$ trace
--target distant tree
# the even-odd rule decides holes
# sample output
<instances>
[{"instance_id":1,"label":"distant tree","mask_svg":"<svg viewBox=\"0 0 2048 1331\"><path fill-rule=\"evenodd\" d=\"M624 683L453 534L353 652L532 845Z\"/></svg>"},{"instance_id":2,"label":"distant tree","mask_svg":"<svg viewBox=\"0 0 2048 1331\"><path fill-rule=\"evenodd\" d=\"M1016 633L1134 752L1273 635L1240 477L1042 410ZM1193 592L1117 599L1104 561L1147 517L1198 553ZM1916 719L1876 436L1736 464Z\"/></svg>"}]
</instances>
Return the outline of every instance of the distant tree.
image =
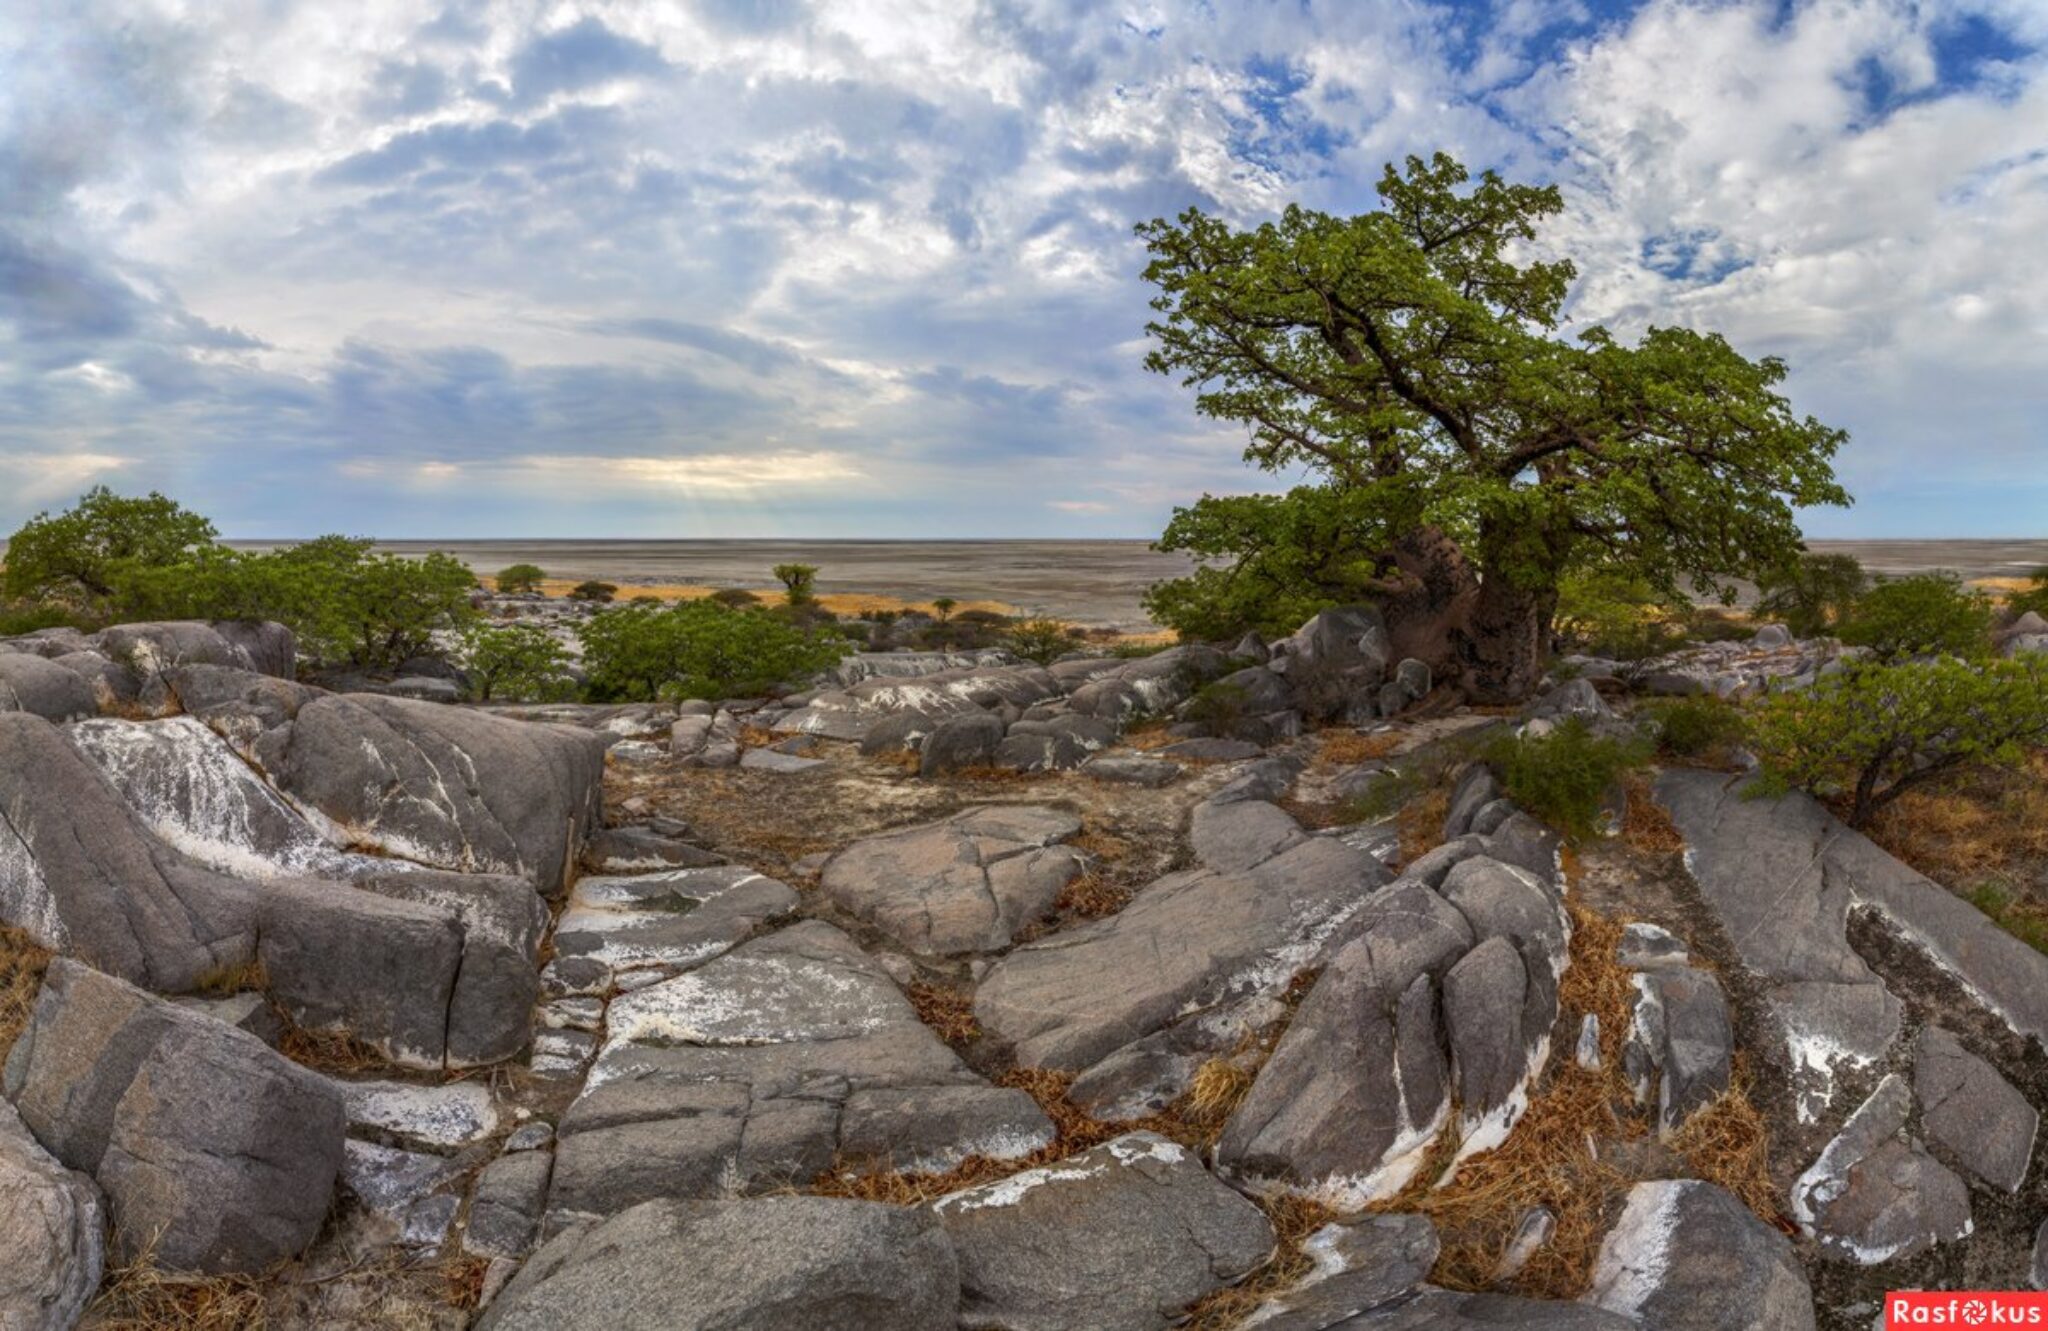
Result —
<instances>
[{"instance_id":1,"label":"distant tree","mask_svg":"<svg viewBox=\"0 0 2048 1331\"><path fill-rule=\"evenodd\" d=\"M1303 492L1239 513L1249 546L1194 540L1218 499L1179 512L1159 544L1208 556L1257 558L1266 576L1300 567L1309 578L1280 577L1281 594L1313 600L1337 589L1370 593L1385 612L1396 655L1421 657L1475 700L1518 700L1540 682L1561 579L1576 566L1614 561L1662 592L1726 590L1725 580L1781 565L1799 548L1793 507L1847 502L1829 464L1846 435L1793 412L1776 390L1787 371L1778 359L1746 360L1715 334L1656 327L1631 347L1597 327L1570 343L1554 335L1575 269L1569 262L1523 259L1541 221L1563 209L1557 189L1510 185L1488 172L1469 190L1466 168L1441 153L1381 179L1382 210L1348 219L1290 207L1279 220L1245 231L1196 210L1137 228L1152 257L1145 276L1158 290L1148 367L1197 388L1200 413L1248 427L1247 461L1276 473L1306 466L1339 501ZM1345 526L1341 535L1303 546L1290 509L1306 501ZM1170 625L1217 620L1214 597L1154 595L1179 613ZM1227 569L1185 580L1227 598L1237 585Z\"/></svg>"},{"instance_id":2,"label":"distant tree","mask_svg":"<svg viewBox=\"0 0 2048 1331\"><path fill-rule=\"evenodd\" d=\"M941 596L934 599L931 604L936 619L941 622L945 621L958 604L957 600L949 596Z\"/></svg>"},{"instance_id":3,"label":"distant tree","mask_svg":"<svg viewBox=\"0 0 2048 1331\"><path fill-rule=\"evenodd\" d=\"M2037 613L2048 619L2048 566L2036 570L2030 575L2028 587L2013 593L2007 598L2007 610L2013 619L2030 612Z\"/></svg>"},{"instance_id":4,"label":"distant tree","mask_svg":"<svg viewBox=\"0 0 2048 1331\"><path fill-rule=\"evenodd\" d=\"M543 569L530 563L517 563L502 569L494 579L497 591L508 594L520 594L538 591L546 575Z\"/></svg>"},{"instance_id":5,"label":"distant tree","mask_svg":"<svg viewBox=\"0 0 2048 1331\"><path fill-rule=\"evenodd\" d=\"M1017 623L1010 627L1004 644L1019 656L1045 666L1076 647L1080 631L1058 620L1050 618L1034 618Z\"/></svg>"},{"instance_id":6,"label":"distant tree","mask_svg":"<svg viewBox=\"0 0 2048 1331\"><path fill-rule=\"evenodd\" d=\"M1989 650L1993 610L1988 597L1964 587L1957 575L1935 571L1879 582L1858 599L1840 633L1845 642L1869 648L1879 661L1894 662L1916 656L1943 654L1968 659L1985 655Z\"/></svg>"},{"instance_id":7,"label":"distant tree","mask_svg":"<svg viewBox=\"0 0 2048 1331\"><path fill-rule=\"evenodd\" d=\"M753 592L742 588L722 588L711 593L709 599L730 609L744 609L761 604L761 598Z\"/></svg>"},{"instance_id":8,"label":"distant tree","mask_svg":"<svg viewBox=\"0 0 2048 1331\"><path fill-rule=\"evenodd\" d=\"M806 631L769 614L738 613L707 599L679 602L669 607L635 604L599 611L578 629L594 697L610 700L721 698L760 694L779 684L797 682L836 662L848 646L830 633Z\"/></svg>"},{"instance_id":9,"label":"distant tree","mask_svg":"<svg viewBox=\"0 0 2048 1331\"><path fill-rule=\"evenodd\" d=\"M817 566L800 563L785 563L774 566L772 571L775 578L784 585L788 604L799 605L808 603L815 599L815 580L819 570Z\"/></svg>"},{"instance_id":10,"label":"distant tree","mask_svg":"<svg viewBox=\"0 0 2048 1331\"><path fill-rule=\"evenodd\" d=\"M569 591L568 596L574 600L593 603L608 603L613 600L618 590L617 585L597 580L587 580L579 583Z\"/></svg>"},{"instance_id":11,"label":"distant tree","mask_svg":"<svg viewBox=\"0 0 2048 1331\"><path fill-rule=\"evenodd\" d=\"M197 550L213 546L217 533L211 521L155 491L142 498L125 498L100 485L89 490L74 507L59 514L38 513L11 536L7 548L3 590L9 599L63 604L91 611L107 608L125 569L178 563Z\"/></svg>"},{"instance_id":12,"label":"distant tree","mask_svg":"<svg viewBox=\"0 0 2048 1331\"><path fill-rule=\"evenodd\" d=\"M1782 623L1795 635L1803 638L1825 634L1838 623L1844 621L1868 585L1869 578L1860 563L1851 555L1803 552L1781 567L1766 570L1756 579L1760 595L1755 609L1758 617Z\"/></svg>"}]
</instances>

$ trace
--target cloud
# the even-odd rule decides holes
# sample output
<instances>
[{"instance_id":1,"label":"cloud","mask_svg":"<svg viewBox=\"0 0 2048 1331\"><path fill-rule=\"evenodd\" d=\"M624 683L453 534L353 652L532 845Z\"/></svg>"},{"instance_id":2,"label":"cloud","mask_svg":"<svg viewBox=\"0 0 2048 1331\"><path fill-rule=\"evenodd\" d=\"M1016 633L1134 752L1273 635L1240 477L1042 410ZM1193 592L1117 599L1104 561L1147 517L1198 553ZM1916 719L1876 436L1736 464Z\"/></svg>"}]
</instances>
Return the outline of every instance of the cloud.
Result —
<instances>
[{"instance_id":1,"label":"cloud","mask_svg":"<svg viewBox=\"0 0 2048 1331\"><path fill-rule=\"evenodd\" d=\"M1241 466L1242 438L1194 415L1186 391L1140 369L1147 296L1131 223L1196 205L1251 225L1290 201L1345 212L1368 208L1384 161L1437 148L1564 188L1571 207L1546 240L1581 261L1569 317L1632 333L1653 322L1722 328L1747 352L1788 357L1794 403L1854 433L1840 464L1860 507L1814 519L1829 534L2035 530L2048 507L2037 464L2048 408L2037 351L2048 328L2048 11L2032 0L1500 0L1489 3L1098 6L1081 0L588 4L569 12L520 0L375 0L338 25L312 0L171 9L82 0L0 33L0 529L92 477L168 487L233 530L709 534L1154 534L1173 504L1276 483Z\"/></svg>"}]
</instances>

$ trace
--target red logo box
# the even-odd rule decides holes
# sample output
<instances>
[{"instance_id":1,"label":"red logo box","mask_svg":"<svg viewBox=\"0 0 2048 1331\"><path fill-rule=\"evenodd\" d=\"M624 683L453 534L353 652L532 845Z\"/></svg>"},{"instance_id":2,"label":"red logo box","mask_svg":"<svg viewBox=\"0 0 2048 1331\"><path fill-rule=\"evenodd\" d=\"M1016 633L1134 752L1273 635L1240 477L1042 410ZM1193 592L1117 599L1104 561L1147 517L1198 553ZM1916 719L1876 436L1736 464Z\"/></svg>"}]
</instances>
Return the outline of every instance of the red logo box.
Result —
<instances>
[{"instance_id":1,"label":"red logo box","mask_svg":"<svg viewBox=\"0 0 2048 1331\"><path fill-rule=\"evenodd\" d=\"M2048 1327L2048 1292L2014 1291L1917 1291L1887 1293L1884 1300L1885 1331L1902 1331L1906 1328L1965 1328Z\"/></svg>"}]
</instances>

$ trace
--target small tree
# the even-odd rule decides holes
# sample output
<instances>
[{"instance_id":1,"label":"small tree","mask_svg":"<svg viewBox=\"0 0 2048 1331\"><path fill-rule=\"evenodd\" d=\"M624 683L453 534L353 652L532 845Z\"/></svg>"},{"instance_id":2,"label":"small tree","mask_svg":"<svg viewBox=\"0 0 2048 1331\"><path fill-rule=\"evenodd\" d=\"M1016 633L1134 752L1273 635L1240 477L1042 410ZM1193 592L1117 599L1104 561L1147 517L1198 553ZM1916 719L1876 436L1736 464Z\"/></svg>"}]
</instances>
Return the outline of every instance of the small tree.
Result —
<instances>
[{"instance_id":1,"label":"small tree","mask_svg":"<svg viewBox=\"0 0 2048 1331\"><path fill-rule=\"evenodd\" d=\"M1010 629L1005 644L1020 657L1045 666L1075 648L1079 631L1058 620L1049 618L1035 618L1020 622Z\"/></svg>"},{"instance_id":2,"label":"small tree","mask_svg":"<svg viewBox=\"0 0 2048 1331\"><path fill-rule=\"evenodd\" d=\"M1575 650L1625 663L1640 663L1673 650L1685 641L1690 607L1673 603L1644 580L1614 567L1598 567L1577 571L1561 581L1554 625L1559 641Z\"/></svg>"},{"instance_id":3,"label":"small tree","mask_svg":"<svg viewBox=\"0 0 2048 1331\"><path fill-rule=\"evenodd\" d=\"M1335 539L1306 540L1286 509L1301 496L1237 509L1254 518L1254 549L1200 548L1188 538L1209 498L1177 515L1160 545L1228 559L1255 556L1288 596L1318 599L1330 584L1369 591L1381 603L1396 656L1419 657L1477 701L1519 700L1542 678L1559 581L1575 567L1616 560L1665 594L1710 590L1785 562L1799 547L1793 507L1847 502L1829 463L1846 435L1795 413L1777 390L1788 372L1778 359L1747 360L1716 334L1654 327L1632 346L1595 327L1569 342L1555 335L1576 269L1567 261L1524 261L1541 223L1564 208L1557 188L1512 185L1487 172L1469 190L1467 170L1444 154L1385 171L1381 211L1345 219L1290 206L1279 220L1244 231L1196 209L1137 228L1152 257L1144 276L1157 288L1147 366L1197 389L1197 411L1247 428L1246 460L1273 473L1306 468L1317 475L1316 517L1342 525ZM1196 591L1236 592L1236 567L1186 579ZM1155 618L1168 603L1207 613L1212 600L1154 596Z\"/></svg>"},{"instance_id":4,"label":"small tree","mask_svg":"<svg viewBox=\"0 0 2048 1331\"><path fill-rule=\"evenodd\" d=\"M579 628L593 696L608 700L720 698L760 694L779 684L798 681L836 662L847 646L832 634L808 632L771 615L735 612L708 600L680 602L670 607L631 604L598 612Z\"/></svg>"},{"instance_id":5,"label":"small tree","mask_svg":"<svg viewBox=\"0 0 2048 1331\"><path fill-rule=\"evenodd\" d=\"M721 588L711 593L709 599L730 609L744 609L761 605L761 598L753 592L742 588Z\"/></svg>"},{"instance_id":6,"label":"small tree","mask_svg":"<svg viewBox=\"0 0 2048 1331\"><path fill-rule=\"evenodd\" d=\"M785 588L786 599L790 605L807 605L815 599L815 580L819 570L817 566L800 563L784 563L773 566L773 575Z\"/></svg>"},{"instance_id":7,"label":"small tree","mask_svg":"<svg viewBox=\"0 0 2048 1331\"><path fill-rule=\"evenodd\" d=\"M58 603L93 610L106 608L125 570L136 567L157 567L179 563L197 550L213 546L217 533L211 521L153 490L144 498L125 498L100 485L89 490L73 508L58 514L38 513L9 538L3 588L10 599Z\"/></svg>"},{"instance_id":8,"label":"small tree","mask_svg":"<svg viewBox=\"0 0 2048 1331\"><path fill-rule=\"evenodd\" d=\"M934 599L931 604L936 620L943 623L948 617L958 604L957 600L949 596L941 596Z\"/></svg>"},{"instance_id":9,"label":"small tree","mask_svg":"<svg viewBox=\"0 0 2048 1331\"><path fill-rule=\"evenodd\" d=\"M617 585L597 580L588 580L577 583L568 593L569 598L582 602L603 604L610 603L615 597L618 590Z\"/></svg>"},{"instance_id":10,"label":"small tree","mask_svg":"<svg viewBox=\"0 0 2048 1331\"><path fill-rule=\"evenodd\" d=\"M2048 743L2048 657L2029 655L2014 660L1970 663L1945 658L1888 665L1859 661L1821 678L1809 689L1775 694L1762 705L1751 723L1750 746L1762 766L1757 792L1771 795L1793 787L1846 801L1850 826L1861 827L1902 792L1970 764L2018 765L2029 747Z\"/></svg>"},{"instance_id":11,"label":"small tree","mask_svg":"<svg viewBox=\"0 0 2048 1331\"><path fill-rule=\"evenodd\" d=\"M495 627L473 621L463 629L457 658L469 680L473 696L480 701L503 700L537 702L562 701L575 695L575 683L568 673L569 655L561 642L537 625L515 624Z\"/></svg>"},{"instance_id":12,"label":"small tree","mask_svg":"<svg viewBox=\"0 0 2048 1331\"><path fill-rule=\"evenodd\" d=\"M497 591L508 594L519 594L537 592L546 576L544 569L530 563L517 563L500 570L494 580Z\"/></svg>"},{"instance_id":13,"label":"small tree","mask_svg":"<svg viewBox=\"0 0 2048 1331\"><path fill-rule=\"evenodd\" d=\"M1796 637L1811 637L1827 633L1833 626L1846 620L1868 585L1868 577L1859 561L1847 554L1818 554L1806 552L1779 568L1768 570L1756 580L1760 595L1756 607L1757 616L1783 623Z\"/></svg>"},{"instance_id":14,"label":"small tree","mask_svg":"<svg viewBox=\"0 0 2048 1331\"><path fill-rule=\"evenodd\" d=\"M1847 643L1868 647L1878 660L1889 663L1917 656L1943 654L1970 659L1987 654L1993 610L1989 598L1965 588L1955 574L1938 572L1912 575L1878 583L1858 600L1840 634Z\"/></svg>"}]
</instances>

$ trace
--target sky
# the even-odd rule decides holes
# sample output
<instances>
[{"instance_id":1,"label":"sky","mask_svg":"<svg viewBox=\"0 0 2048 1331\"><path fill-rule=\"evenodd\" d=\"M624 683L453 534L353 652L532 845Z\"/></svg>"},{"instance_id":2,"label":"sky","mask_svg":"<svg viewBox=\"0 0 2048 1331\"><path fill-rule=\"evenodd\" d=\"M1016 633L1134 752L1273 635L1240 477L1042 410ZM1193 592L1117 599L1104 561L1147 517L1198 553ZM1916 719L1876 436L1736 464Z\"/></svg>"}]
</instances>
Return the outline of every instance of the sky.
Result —
<instances>
[{"instance_id":1,"label":"sky","mask_svg":"<svg viewBox=\"0 0 2048 1331\"><path fill-rule=\"evenodd\" d=\"M1837 465L1857 506L1805 515L1817 537L2048 536L2048 0L1131 0L676 0L622 4L533 0L0 0L0 532L94 484L170 493L235 536L1149 537L1197 495L1279 488L1241 463L1242 431L1197 418L1189 389L1142 370L1148 295L1132 224L1194 205L1248 226L1293 203L1345 214L1368 210L1384 162L1440 149L1518 180L1558 183L1568 204L1541 242L1580 265L1566 317L1632 337L1654 323L1718 329L1746 354L1785 357L1793 406L1852 432Z\"/></svg>"}]
</instances>

